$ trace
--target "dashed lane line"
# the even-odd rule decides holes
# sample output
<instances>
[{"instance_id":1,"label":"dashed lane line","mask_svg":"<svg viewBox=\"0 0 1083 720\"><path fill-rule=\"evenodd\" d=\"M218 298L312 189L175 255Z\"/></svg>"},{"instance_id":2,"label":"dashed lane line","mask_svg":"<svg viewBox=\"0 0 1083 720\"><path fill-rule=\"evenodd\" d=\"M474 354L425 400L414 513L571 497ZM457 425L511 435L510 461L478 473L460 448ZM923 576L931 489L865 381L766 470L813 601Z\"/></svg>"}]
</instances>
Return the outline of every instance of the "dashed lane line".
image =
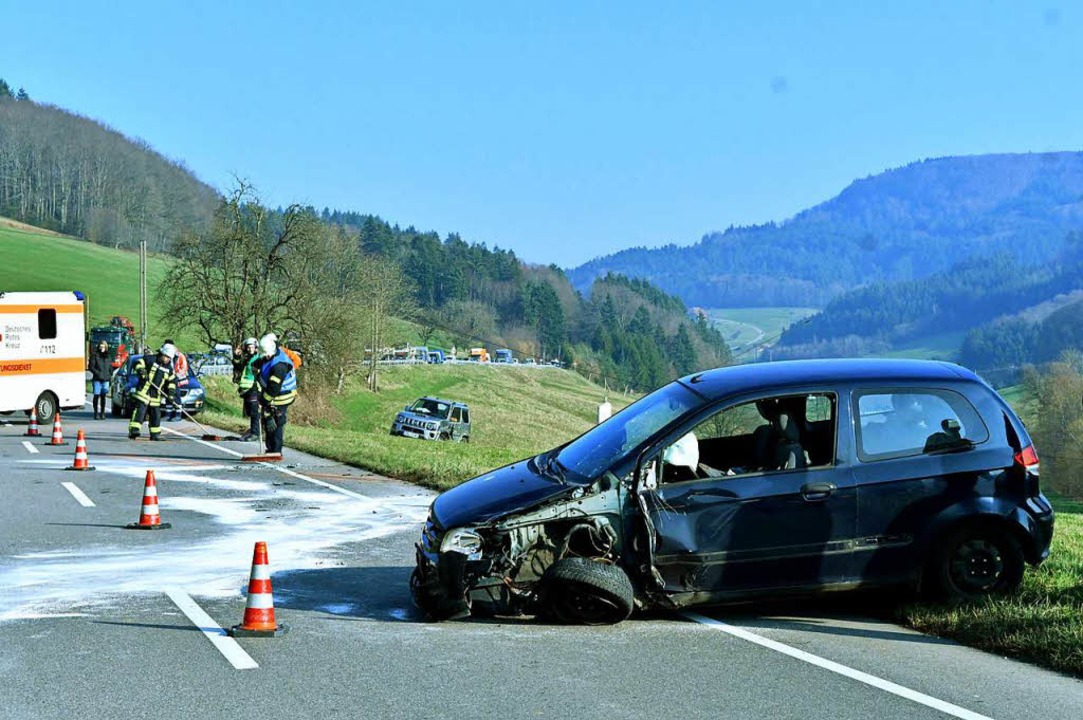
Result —
<instances>
[{"instance_id":1,"label":"dashed lane line","mask_svg":"<svg viewBox=\"0 0 1083 720\"><path fill-rule=\"evenodd\" d=\"M712 618L686 611L683 616L693 621L821 668L931 708L962 720L991 720L991 718L899 685L872 675L823 658Z\"/></svg>"},{"instance_id":2,"label":"dashed lane line","mask_svg":"<svg viewBox=\"0 0 1083 720\"><path fill-rule=\"evenodd\" d=\"M73 497L84 507L95 507L95 503L77 486L72 482L62 482L62 486L66 488Z\"/></svg>"},{"instance_id":3,"label":"dashed lane line","mask_svg":"<svg viewBox=\"0 0 1083 720\"><path fill-rule=\"evenodd\" d=\"M26 450L32 454L39 454L38 449L29 441L23 440L22 444L26 449Z\"/></svg>"},{"instance_id":4,"label":"dashed lane line","mask_svg":"<svg viewBox=\"0 0 1083 720\"><path fill-rule=\"evenodd\" d=\"M188 618L210 641L233 667L238 670L257 669L258 665L233 638L229 637L226 633L194 600L181 590L174 588L169 588L164 592Z\"/></svg>"}]
</instances>

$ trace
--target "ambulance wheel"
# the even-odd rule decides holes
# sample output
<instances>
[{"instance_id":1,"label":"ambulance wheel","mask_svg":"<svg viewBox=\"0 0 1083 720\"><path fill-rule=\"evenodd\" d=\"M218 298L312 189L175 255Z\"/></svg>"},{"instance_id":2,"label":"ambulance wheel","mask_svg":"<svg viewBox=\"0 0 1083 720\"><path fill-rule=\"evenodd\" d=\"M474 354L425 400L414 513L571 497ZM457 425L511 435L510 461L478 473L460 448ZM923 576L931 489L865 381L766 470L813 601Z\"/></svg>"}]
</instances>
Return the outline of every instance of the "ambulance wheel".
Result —
<instances>
[{"instance_id":1,"label":"ambulance wheel","mask_svg":"<svg viewBox=\"0 0 1083 720\"><path fill-rule=\"evenodd\" d=\"M40 394L35 403L35 407L39 426L51 426L58 410L58 402L56 397L51 391L45 391Z\"/></svg>"}]
</instances>

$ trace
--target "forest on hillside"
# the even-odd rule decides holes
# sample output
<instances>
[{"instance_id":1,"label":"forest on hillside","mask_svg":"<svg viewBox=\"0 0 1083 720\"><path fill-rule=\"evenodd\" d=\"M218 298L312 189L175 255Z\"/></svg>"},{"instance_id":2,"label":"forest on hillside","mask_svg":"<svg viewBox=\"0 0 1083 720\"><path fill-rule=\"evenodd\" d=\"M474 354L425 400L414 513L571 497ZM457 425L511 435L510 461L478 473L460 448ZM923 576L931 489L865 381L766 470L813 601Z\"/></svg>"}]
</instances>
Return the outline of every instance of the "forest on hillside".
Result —
<instances>
[{"instance_id":1,"label":"forest on hillside","mask_svg":"<svg viewBox=\"0 0 1083 720\"><path fill-rule=\"evenodd\" d=\"M1047 153L943 158L923 161L853 182L835 198L800 213L785 222L731 228L705 235L697 244L687 247L633 248L589 262L568 272L576 288L587 289L594 278L613 272L646 279L692 306L713 307L823 306L847 290L874 283L917 280L944 271L970 258L1005 253L1022 262L1040 262L1055 255L1066 232L1083 230L1083 153Z\"/></svg>"},{"instance_id":2,"label":"forest on hillside","mask_svg":"<svg viewBox=\"0 0 1083 720\"><path fill-rule=\"evenodd\" d=\"M1042 362L1054 359L1065 347L1071 347L1070 337L1060 329L1060 323L1074 321L1078 327L1080 317L1067 308L1054 316L1025 319L1015 316L1058 297L1070 297L1070 293L1083 289L1083 233L1068 233L1053 258L1043 263L1024 262L1005 252L966 260L941 273L908 282L876 283L846 293L831 301L823 311L784 331L773 353L776 358L814 357L878 353L923 337L957 331L969 331L959 359L968 366L979 368L1004 367L1029 362ZM1046 331L1039 332L1044 320Z\"/></svg>"},{"instance_id":3,"label":"forest on hillside","mask_svg":"<svg viewBox=\"0 0 1083 720\"><path fill-rule=\"evenodd\" d=\"M15 91L0 78L0 215L112 247L134 248L145 240L152 251L165 251L184 228L204 227L209 223L218 200L218 192L200 181L182 164L163 157L144 142L130 139L98 122L49 105L35 102L23 88Z\"/></svg>"}]
</instances>

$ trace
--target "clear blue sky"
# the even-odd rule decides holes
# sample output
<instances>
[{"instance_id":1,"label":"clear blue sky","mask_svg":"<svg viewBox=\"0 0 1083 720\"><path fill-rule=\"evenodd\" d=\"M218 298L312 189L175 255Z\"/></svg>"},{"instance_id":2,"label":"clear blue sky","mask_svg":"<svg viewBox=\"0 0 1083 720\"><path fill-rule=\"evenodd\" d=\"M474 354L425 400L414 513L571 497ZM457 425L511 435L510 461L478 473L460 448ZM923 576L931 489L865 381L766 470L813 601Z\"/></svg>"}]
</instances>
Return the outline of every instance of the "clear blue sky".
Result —
<instances>
[{"instance_id":1,"label":"clear blue sky","mask_svg":"<svg viewBox=\"0 0 1083 720\"><path fill-rule=\"evenodd\" d=\"M925 157L991 152L1083 149L1083 6L1004 2L946 2L868 3L586 2L116 2L108 12L96 3L0 0L0 76L40 101L64 106L145 140L221 189L237 174L254 182L268 204L299 202L376 213L391 221L511 248L528 261L572 265L628 246L695 243L704 233L736 224L781 220L836 193L852 180Z\"/></svg>"}]
</instances>

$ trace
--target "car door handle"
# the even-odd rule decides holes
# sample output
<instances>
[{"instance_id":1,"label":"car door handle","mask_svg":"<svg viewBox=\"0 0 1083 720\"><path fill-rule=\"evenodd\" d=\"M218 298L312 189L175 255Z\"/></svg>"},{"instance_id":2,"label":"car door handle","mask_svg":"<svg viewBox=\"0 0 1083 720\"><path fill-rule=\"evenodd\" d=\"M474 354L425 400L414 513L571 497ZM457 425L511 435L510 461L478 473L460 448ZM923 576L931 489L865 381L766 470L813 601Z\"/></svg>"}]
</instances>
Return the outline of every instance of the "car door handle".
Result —
<instances>
[{"instance_id":1,"label":"car door handle","mask_svg":"<svg viewBox=\"0 0 1083 720\"><path fill-rule=\"evenodd\" d=\"M826 499L838 488L834 483L826 482L814 482L812 483L807 483L801 487L801 496L807 501L817 501Z\"/></svg>"}]
</instances>

